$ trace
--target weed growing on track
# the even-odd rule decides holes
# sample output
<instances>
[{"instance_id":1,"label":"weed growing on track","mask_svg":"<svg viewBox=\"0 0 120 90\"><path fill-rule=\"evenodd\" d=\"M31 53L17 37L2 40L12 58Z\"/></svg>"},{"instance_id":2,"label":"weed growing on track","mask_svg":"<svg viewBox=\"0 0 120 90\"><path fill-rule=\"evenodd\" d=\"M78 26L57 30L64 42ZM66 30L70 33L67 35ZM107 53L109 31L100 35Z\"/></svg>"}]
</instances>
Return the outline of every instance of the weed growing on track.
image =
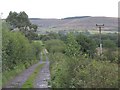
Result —
<instances>
[{"instance_id":1,"label":"weed growing on track","mask_svg":"<svg viewBox=\"0 0 120 90\"><path fill-rule=\"evenodd\" d=\"M40 70L44 65L44 63L39 65L38 65L32 74L28 77L27 81L23 84L22 88L33 88L33 83L38 74Z\"/></svg>"}]
</instances>

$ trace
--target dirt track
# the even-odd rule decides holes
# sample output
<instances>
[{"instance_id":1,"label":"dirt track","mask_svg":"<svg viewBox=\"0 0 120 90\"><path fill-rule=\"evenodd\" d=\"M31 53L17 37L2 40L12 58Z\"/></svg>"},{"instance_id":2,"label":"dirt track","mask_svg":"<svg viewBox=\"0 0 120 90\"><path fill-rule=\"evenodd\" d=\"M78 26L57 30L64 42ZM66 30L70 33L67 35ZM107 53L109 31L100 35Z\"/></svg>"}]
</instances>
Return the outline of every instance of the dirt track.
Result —
<instances>
[{"instance_id":1,"label":"dirt track","mask_svg":"<svg viewBox=\"0 0 120 90\"><path fill-rule=\"evenodd\" d=\"M42 57L41 55L41 59L39 63L35 64L22 72L20 75L16 76L13 80L9 81L7 85L2 88L21 88L24 83L32 73L39 64L45 63L45 64L39 72L39 75L34 79L36 80L32 82L34 83L34 88L46 88L50 87L48 84L48 82L50 79L49 62L47 55L46 57L46 61L42 61Z\"/></svg>"}]
</instances>

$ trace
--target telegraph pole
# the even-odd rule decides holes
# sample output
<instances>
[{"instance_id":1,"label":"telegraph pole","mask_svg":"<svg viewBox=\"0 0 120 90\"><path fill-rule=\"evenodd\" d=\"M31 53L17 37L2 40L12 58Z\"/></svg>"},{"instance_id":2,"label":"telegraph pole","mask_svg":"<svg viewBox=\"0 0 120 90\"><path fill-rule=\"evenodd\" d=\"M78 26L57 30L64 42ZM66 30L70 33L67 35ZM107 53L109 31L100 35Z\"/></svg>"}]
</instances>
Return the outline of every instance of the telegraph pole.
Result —
<instances>
[{"instance_id":1,"label":"telegraph pole","mask_svg":"<svg viewBox=\"0 0 120 90\"><path fill-rule=\"evenodd\" d=\"M100 28L99 29L100 42L100 57L102 54L102 48L101 35L101 28L105 27L104 26L104 24L100 25L96 24L96 27Z\"/></svg>"}]
</instances>

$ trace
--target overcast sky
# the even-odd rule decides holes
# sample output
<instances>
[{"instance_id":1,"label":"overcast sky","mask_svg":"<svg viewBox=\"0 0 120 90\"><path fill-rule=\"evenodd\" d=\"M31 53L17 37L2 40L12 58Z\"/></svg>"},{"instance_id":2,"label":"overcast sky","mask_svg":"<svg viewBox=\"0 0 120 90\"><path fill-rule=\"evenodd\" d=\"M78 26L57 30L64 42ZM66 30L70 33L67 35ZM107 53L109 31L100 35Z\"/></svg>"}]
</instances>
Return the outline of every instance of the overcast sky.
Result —
<instances>
[{"instance_id":1,"label":"overcast sky","mask_svg":"<svg viewBox=\"0 0 120 90\"><path fill-rule=\"evenodd\" d=\"M117 17L118 15L118 1L120 0L0 0L0 14L1 12L3 13L2 18L6 18L8 15L10 11L17 11L15 12L25 11L31 19L32 18L61 18L75 16L102 16L113 17Z\"/></svg>"}]
</instances>

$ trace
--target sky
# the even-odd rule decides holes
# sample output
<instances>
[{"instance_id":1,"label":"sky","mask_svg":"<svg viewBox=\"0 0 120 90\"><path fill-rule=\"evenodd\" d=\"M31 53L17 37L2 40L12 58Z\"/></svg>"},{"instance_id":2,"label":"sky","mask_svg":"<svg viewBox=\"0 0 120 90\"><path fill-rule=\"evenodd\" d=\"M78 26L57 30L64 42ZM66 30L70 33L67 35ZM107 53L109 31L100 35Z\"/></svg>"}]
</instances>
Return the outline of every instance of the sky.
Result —
<instances>
[{"instance_id":1,"label":"sky","mask_svg":"<svg viewBox=\"0 0 120 90\"><path fill-rule=\"evenodd\" d=\"M58 18L58 19L67 17L80 16L99 16L114 17L118 17L118 4L119 0L0 0L0 13L4 13L2 14L2 18L6 18L8 15L10 11L15 11L19 13L20 11L24 11L28 14L29 18Z\"/></svg>"}]
</instances>

